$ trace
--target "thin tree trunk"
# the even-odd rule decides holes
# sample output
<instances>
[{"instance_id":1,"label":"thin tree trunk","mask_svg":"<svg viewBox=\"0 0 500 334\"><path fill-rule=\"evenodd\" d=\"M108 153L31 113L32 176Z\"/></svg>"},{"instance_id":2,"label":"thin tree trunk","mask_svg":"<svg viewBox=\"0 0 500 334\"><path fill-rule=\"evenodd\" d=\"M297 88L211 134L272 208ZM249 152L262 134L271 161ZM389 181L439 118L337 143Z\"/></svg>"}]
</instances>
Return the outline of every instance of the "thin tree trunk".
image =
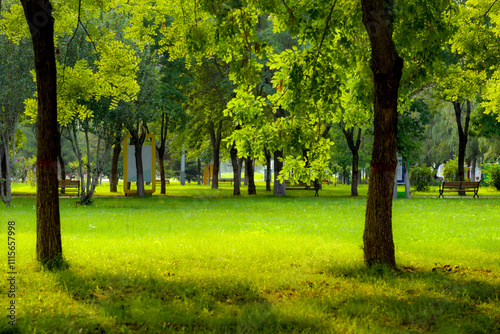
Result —
<instances>
[{"instance_id":1,"label":"thin tree trunk","mask_svg":"<svg viewBox=\"0 0 500 334\"><path fill-rule=\"evenodd\" d=\"M116 141L113 149L113 153L111 165L110 180L110 192L116 193L118 188L118 166L119 158L121 151L121 141Z\"/></svg>"},{"instance_id":2,"label":"thin tree trunk","mask_svg":"<svg viewBox=\"0 0 500 334\"><path fill-rule=\"evenodd\" d=\"M284 161L283 163L284 154L283 149L274 151L274 183L273 196L286 196L286 186L284 181L280 180L279 174L283 168ZM276 121L281 118L285 117L285 110L281 108L278 108L274 116L274 120Z\"/></svg>"},{"instance_id":3,"label":"thin tree trunk","mask_svg":"<svg viewBox=\"0 0 500 334\"><path fill-rule=\"evenodd\" d=\"M62 157L61 141L60 128L58 128L58 135L59 133L58 140L58 144L57 155L59 163L60 169L60 178L61 180L65 180L66 176L65 163L63 158ZM61 193L63 194L65 193L65 189L63 188L61 188Z\"/></svg>"},{"instance_id":4,"label":"thin tree trunk","mask_svg":"<svg viewBox=\"0 0 500 334\"><path fill-rule=\"evenodd\" d=\"M456 120L459 139L458 162L458 181L465 181L465 170L464 168L466 151L468 139L468 132L470 119L471 107L470 101L466 99L466 110L465 123L462 127L462 120L461 120L463 108L458 101L454 101L453 104L455 111ZM465 195L465 192L459 192L459 195Z\"/></svg>"},{"instance_id":5,"label":"thin tree trunk","mask_svg":"<svg viewBox=\"0 0 500 334\"><path fill-rule=\"evenodd\" d=\"M371 45L371 54L370 67L374 75L374 140L370 173L370 177L363 239L364 245L363 249L365 262L370 266L376 263L380 263L396 267L392 226L392 205L393 185L397 163L396 150L398 90L402 73L403 61L396 51L391 32L393 3L391 0L362 0L363 22L368 33Z\"/></svg>"},{"instance_id":6,"label":"thin tree trunk","mask_svg":"<svg viewBox=\"0 0 500 334\"><path fill-rule=\"evenodd\" d=\"M197 173L197 185L201 185L201 161L199 157L197 160L198 164Z\"/></svg>"},{"instance_id":7,"label":"thin tree trunk","mask_svg":"<svg viewBox=\"0 0 500 334\"><path fill-rule=\"evenodd\" d=\"M256 188L254 178L254 172L253 159L249 157L248 156L245 160L245 166L246 174L248 177L248 195L252 195L256 194Z\"/></svg>"},{"instance_id":8,"label":"thin tree trunk","mask_svg":"<svg viewBox=\"0 0 500 334\"><path fill-rule=\"evenodd\" d=\"M82 189L84 187L86 188L86 192L87 198L90 198L90 193L91 179L92 173L90 155L90 143L88 133L89 133L87 128L85 128L85 132L84 130L86 142L87 156L87 167L86 165L87 170L87 174L86 181L85 185L82 185Z\"/></svg>"},{"instance_id":9,"label":"thin tree trunk","mask_svg":"<svg viewBox=\"0 0 500 334\"><path fill-rule=\"evenodd\" d=\"M233 195L238 197L241 193L240 189L241 183L241 171L238 157L237 156L237 151L234 141L230 153L233 170Z\"/></svg>"},{"instance_id":10,"label":"thin tree trunk","mask_svg":"<svg viewBox=\"0 0 500 334\"><path fill-rule=\"evenodd\" d=\"M342 130L352 154L352 173L351 192L351 196L356 197L358 196L359 174L359 149L361 141L362 128L358 128L356 140L354 137L354 131L355 131L354 127L346 129L342 126Z\"/></svg>"},{"instance_id":11,"label":"thin tree trunk","mask_svg":"<svg viewBox=\"0 0 500 334\"><path fill-rule=\"evenodd\" d=\"M54 34L54 19L52 15L52 6L48 0L31 1L21 0L32 38L35 60L35 65L38 99L37 130L37 245L37 260L49 268L59 267L62 263L62 249L59 206L57 171L57 141L58 137L57 108L57 81L53 34Z\"/></svg>"},{"instance_id":12,"label":"thin tree trunk","mask_svg":"<svg viewBox=\"0 0 500 334\"><path fill-rule=\"evenodd\" d=\"M209 127L209 131L212 145L213 155L213 161L214 159L212 178L212 184L211 189L218 189L219 172L220 166L220 147L222 132L222 128L223 122L221 119L218 123L217 132L215 132L214 124L210 121Z\"/></svg>"},{"instance_id":13,"label":"thin tree trunk","mask_svg":"<svg viewBox=\"0 0 500 334\"><path fill-rule=\"evenodd\" d=\"M265 152L266 162L266 170L267 170L265 182L266 182L266 191L271 191L271 152L266 148L264 148Z\"/></svg>"},{"instance_id":14,"label":"thin tree trunk","mask_svg":"<svg viewBox=\"0 0 500 334\"><path fill-rule=\"evenodd\" d=\"M407 161L406 157L402 157L404 169L405 181L405 188L406 198L412 199L411 192L411 187L410 189L411 184L410 183L409 168L408 159Z\"/></svg>"}]
</instances>

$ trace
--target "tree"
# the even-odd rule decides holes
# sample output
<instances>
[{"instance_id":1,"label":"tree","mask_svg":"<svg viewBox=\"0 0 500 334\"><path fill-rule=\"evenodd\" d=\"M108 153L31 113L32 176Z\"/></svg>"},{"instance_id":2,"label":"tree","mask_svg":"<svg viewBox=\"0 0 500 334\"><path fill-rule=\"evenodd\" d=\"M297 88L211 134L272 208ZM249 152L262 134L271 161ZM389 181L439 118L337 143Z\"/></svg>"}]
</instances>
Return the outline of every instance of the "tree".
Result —
<instances>
[{"instance_id":1,"label":"tree","mask_svg":"<svg viewBox=\"0 0 500 334\"><path fill-rule=\"evenodd\" d=\"M0 73L0 169L0 196L5 204L9 207L11 200L11 180L13 176L13 167L20 142L17 133L17 126L24 109L23 101L34 92L35 86L32 81L30 71L33 67L33 60L31 48L28 39L22 39L17 43L10 40L4 35L0 35L0 56L2 60L2 70ZM8 153L12 150L12 154Z\"/></svg>"},{"instance_id":2,"label":"tree","mask_svg":"<svg viewBox=\"0 0 500 334\"><path fill-rule=\"evenodd\" d=\"M410 164L417 162L422 148L422 143L425 138L425 126L430 122L430 112L427 105L424 100L416 98L408 108L404 108L402 112L398 116L397 131L397 151L401 156L405 171L405 181L406 197L411 199L410 186L410 178L408 173Z\"/></svg>"},{"instance_id":3,"label":"tree","mask_svg":"<svg viewBox=\"0 0 500 334\"><path fill-rule=\"evenodd\" d=\"M37 128L37 178L38 182L37 191L37 260L50 268L58 267L62 261L62 247L60 223L57 170L57 142L59 138L57 118L57 73L54 46L54 18L52 14L52 6L49 0L32 1L21 0L26 20L29 26L32 39L35 58L35 68L37 85L38 105Z\"/></svg>"},{"instance_id":4,"label":"tree","mask_svg":"<svg viewBox=\"0 0 500 334\"><path fill-rule=\"evenodd\" d=\"M396 150L398 90L402 74L403 62L396 49L391 33L393 22L393 2L378 0L362 0L363 22L369 35L371 46L371 54L370 67L373 73L374 87L374 141L366 212L365 227L363 238L365 262L369 265L380 263L395 267L394 245L392 231L392 196L396 165L397 165Z\"/></svg>"}]
</instances>

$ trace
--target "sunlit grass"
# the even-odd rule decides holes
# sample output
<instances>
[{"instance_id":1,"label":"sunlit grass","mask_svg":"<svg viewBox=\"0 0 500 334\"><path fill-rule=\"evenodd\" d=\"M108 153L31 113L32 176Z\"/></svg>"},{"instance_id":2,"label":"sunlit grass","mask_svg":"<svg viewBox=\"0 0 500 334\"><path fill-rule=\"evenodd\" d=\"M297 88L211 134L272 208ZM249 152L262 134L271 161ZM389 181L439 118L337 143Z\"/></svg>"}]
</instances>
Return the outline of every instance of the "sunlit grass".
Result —
<instances>
[{"instance_id":1,"label":"sunlit grass","mask_svg":"<svg viewBox=\"0 0 500 334\"><path fill-rule=\"evenodd\" d=\"M331 196L275 198L262 194L252 198L227 196L195 197L156 196L145 198L96 198L91 206L76 206L74 198L61 198L61 218L64 255L70 265L69 269L54 273L40 270L35 261L36 232L34 198L15 198L12 207L0 210L0 220L16 220L18 257L18 329L24 333L119 333L126 332L157 333L182 331L195 332L354 332L358 333L415 332L491 333L500 331L500 224L500 207L497 199L403 199L395 201L393 213L394 234L399 272L381 268L365 269L361 247L366 200L337 196L333 192ZM0 296L1 305L6 305L8 299L5 293ZM1 280L0 289L5 292L7 281ZM349 186L336 188L348 194ZM2 230L1 239L6 240L6 230ZM0 330L9 328L3 320Z\"/></svg>"}]
</instances>

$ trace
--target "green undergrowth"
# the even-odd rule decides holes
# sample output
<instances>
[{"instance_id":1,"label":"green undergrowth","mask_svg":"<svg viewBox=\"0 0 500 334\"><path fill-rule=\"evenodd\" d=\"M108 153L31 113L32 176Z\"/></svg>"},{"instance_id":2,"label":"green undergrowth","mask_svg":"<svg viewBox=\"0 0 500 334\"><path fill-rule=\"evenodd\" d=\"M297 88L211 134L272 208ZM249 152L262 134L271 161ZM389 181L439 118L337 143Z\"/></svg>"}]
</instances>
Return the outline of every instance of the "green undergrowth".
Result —
<instances>
[{"instance_id":1,"label":"green undergrowth","mask_svg":"<svg viewBox=\"0 0 500 334\"><path fill-rule=\"evenodd\" d=\"M363 263L362 242L365 200L346 198L188 197L154 197L144 198L98 198L89 206L76 206L74 199L63 198L60 202L64 257L69 265L68 269L52 272L41 269L35 261L36 230L34 198L15 198L12 207L0 210L1 221L16 221L17 271L17 332L24 333L161 333L167 332L258 333L302 332L319 333L402 333L409 332L470 333L492 333L500 331L500 206L497 199L428 199L398 200L394 202L393 223L398 271L382 267L366 268ZM0 298L2 306L10 302L5 292ZM11 329L5 320L0 323L0 331ZM0 291L7 291L7 280L1 280ZM6 259L2 263L4 273L8 272ZM0 238L7 239L5 227Z\"/></svg>"}]
</instances>

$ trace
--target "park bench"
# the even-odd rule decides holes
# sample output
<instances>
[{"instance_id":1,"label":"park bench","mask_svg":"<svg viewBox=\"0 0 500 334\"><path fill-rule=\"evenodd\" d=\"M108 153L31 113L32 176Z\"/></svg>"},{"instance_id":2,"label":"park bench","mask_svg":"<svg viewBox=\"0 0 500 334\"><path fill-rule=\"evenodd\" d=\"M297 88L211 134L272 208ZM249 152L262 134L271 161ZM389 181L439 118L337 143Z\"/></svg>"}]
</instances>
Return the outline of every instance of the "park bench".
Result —
<instances>
[{"instance_id":1,"label":"park bench","mask_svg":"<svg viewBox=\"0 0 500 334\"><path fill-rule=\"evenodd\" d=\"M300 180L298 184L291 184L289 180L285 180L285 184L286 190L315 190L315 197L319 197L319 192L318 194L319 188L319 186L316 186L313 181L312 184L307 184L301 181Z\"/></svg>"},{"instance_id":2,"label":"park bench","mask_svg":"<svg viewBox=\"0 0 500 334\"><path fill-rule=\"evenodd\" d=\"M444 181L440 187L439 190L439 198L442 196L444 199L444 192L458 192L458 193L462 192L464 193L473 191L474 193L473 197L474 199L477 195L477 198L479 198L478 194L479 186L479 182L462 181L458 181L448 182Z\"/></svg>"},{"instance_id":3,"label":"park bench","mask_svg":"<svg viewBox=\"0 0 500 334\"><path fill-rule=\"evenodd\" d=\"M219 178L218 181L219 183L230 182L232 186L233 181L233 178Z\"/></svg>"},{"instance_id":4,"label":"park bench","mask_svg":"<svg viewBox=\"0 0 500 334\"><path fill-rule=\"evenodd\" d=\"M161 185L161 179L156 179L156 183L157 185ZM170 185L169 179L165 179L165 183L166 185Z\"/></svg>"},{"instance_id":5,"label":"park bench","mask_svg":"<svg viewBox=\"0 0 500 334\"><path fill-rule=\"evenodd\" d=\"M58 192L59 194L68 195L76 193L78 197L80 193L80 181L78 180L58 180L58 187L59 191ZM62 190L63 191L65 192L63 194Z\"/></svg>"}]
</instances>

